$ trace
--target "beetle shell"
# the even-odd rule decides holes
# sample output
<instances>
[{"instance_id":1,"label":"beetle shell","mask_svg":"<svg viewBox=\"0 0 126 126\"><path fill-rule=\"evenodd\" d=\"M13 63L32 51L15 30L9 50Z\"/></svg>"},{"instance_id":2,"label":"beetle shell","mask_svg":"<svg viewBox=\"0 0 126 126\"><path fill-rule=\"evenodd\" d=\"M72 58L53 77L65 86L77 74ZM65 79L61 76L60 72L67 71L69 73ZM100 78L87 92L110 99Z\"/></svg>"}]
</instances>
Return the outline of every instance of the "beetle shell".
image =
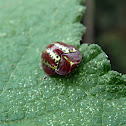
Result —
<instances>
[{"instance_id":1,"label":"beetle shell","mask_svg":"<svg viewBox=\"0 0 126 126\"><path fill-rule=\"evenodd\" d=\"M51 44L46 47L43 51L41 56L42 62L42 66L44 71L49 75L54 75L56 73L60 75L64 75L68 74L77 67L78 67L78 65L81 61L82 60L82 56L78 49L74 46L70 45L60 42L55 42Z\"/></svg>"}]
</instances>

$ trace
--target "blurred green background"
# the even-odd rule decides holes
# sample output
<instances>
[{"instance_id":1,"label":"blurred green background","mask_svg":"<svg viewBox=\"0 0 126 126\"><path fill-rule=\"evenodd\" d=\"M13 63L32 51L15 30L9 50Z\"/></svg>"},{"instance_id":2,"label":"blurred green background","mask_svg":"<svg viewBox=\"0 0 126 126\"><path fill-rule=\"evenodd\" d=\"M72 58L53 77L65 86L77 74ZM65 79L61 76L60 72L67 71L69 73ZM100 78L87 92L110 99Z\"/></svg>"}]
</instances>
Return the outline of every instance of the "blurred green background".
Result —
<instances>
[{"instance_id":1,"label":"blurred green background","mask_svg":"<svg viewBox=\"0 0 126 126\"><path fill-rule=\"evenodd\" d=\"M112 70L115 70L119 72L124 73L126 74L126 0L102 0L87 0L85 4L86 4L87 8L86 13L84 17L82 22L87 28L86 34L83 37L83 42L86 43L95 43L99 44L106 53L108 55L109 59L111 62Z\"/></svg>"}]
</instances>

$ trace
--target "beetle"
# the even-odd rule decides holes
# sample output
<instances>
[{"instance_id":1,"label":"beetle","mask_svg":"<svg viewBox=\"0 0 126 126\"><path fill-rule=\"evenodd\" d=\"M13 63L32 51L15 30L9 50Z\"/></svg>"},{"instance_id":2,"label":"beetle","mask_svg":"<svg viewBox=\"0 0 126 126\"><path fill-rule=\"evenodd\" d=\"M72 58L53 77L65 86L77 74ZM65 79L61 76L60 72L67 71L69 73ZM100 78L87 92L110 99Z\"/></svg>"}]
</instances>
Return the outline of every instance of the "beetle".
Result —
<instances>
[{"instance_id":1,"label":"beetle","mask_svg":"<svg viewBox=\"0 0 126 126\"><path fill-rule=\"evenodd\" d=\"M67 44L62 42L53 42L44 49L41 56L41 60L43 69L44 70L46 74L50 75L50 76L55 74L56 73L60 75L66 75L70 74L70 72L76 68L77 66L78 68L80 61L81 63L82 57L82 56L80 52L77 47L70 45Z\"/></svg>"}]
</instances>

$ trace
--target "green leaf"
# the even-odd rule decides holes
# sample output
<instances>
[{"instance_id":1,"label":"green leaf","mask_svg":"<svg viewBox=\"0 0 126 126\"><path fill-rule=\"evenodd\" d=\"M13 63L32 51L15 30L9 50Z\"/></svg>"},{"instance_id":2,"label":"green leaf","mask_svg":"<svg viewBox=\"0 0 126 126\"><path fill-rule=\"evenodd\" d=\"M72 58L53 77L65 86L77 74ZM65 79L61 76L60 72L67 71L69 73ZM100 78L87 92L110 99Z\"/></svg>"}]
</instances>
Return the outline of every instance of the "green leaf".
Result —
<instances>
[{"instance_id":1,"label":"green leaf","mask_svg":"<svg viewBox=\"0 0 126 126\"><path fill-rule=\"evenodd\" d=\"M0 67L0 125L5 126L43 126L52 125L57 126L61 125L90 126L107 126L105 125L113 126L126 125L126 108L126 75L122 75L115 71L111 71L111 67L106 55L98 45L93 44L89 46L86 44L79 46L79 42L85 29L79 22L85 9L86 8L80 4L84 1L76 0L62 0L64 1L56 0L34 0L28 1L22 0L18 1L14 0L5 0L0 2ZM41 64L41 52L48 44L55 41L62 41L79 47L83 57L82 61L77 69L71 73L70 77L57 75L53 77L47 76L42 69Z\"/></svg>"}]
</instances>

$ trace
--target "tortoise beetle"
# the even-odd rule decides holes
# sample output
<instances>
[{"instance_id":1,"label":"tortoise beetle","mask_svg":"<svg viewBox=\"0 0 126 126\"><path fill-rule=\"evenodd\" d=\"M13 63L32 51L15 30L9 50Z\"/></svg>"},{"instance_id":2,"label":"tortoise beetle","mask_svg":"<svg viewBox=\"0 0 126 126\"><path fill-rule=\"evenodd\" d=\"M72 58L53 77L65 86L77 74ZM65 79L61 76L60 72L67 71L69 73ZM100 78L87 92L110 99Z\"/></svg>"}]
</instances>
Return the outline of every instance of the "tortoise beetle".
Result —
<instances>
[{"instance_id":1,"label":"tortoise beetle","mask_svg":"<svg viewBox=\"0 0 126 126\"><path fill-rule=\"evenodd\" d=\"M79 50L74 46L66 44L62 42L56 42L52 43L45 48L42 53L41 58L43 70L46 71L44 72L51 76L52 75L54 75L56 73L60 75L66 75L68 74L77 67L79 66L77 65L81 62L82 56Z\"/></svg>"}]
</instances>

